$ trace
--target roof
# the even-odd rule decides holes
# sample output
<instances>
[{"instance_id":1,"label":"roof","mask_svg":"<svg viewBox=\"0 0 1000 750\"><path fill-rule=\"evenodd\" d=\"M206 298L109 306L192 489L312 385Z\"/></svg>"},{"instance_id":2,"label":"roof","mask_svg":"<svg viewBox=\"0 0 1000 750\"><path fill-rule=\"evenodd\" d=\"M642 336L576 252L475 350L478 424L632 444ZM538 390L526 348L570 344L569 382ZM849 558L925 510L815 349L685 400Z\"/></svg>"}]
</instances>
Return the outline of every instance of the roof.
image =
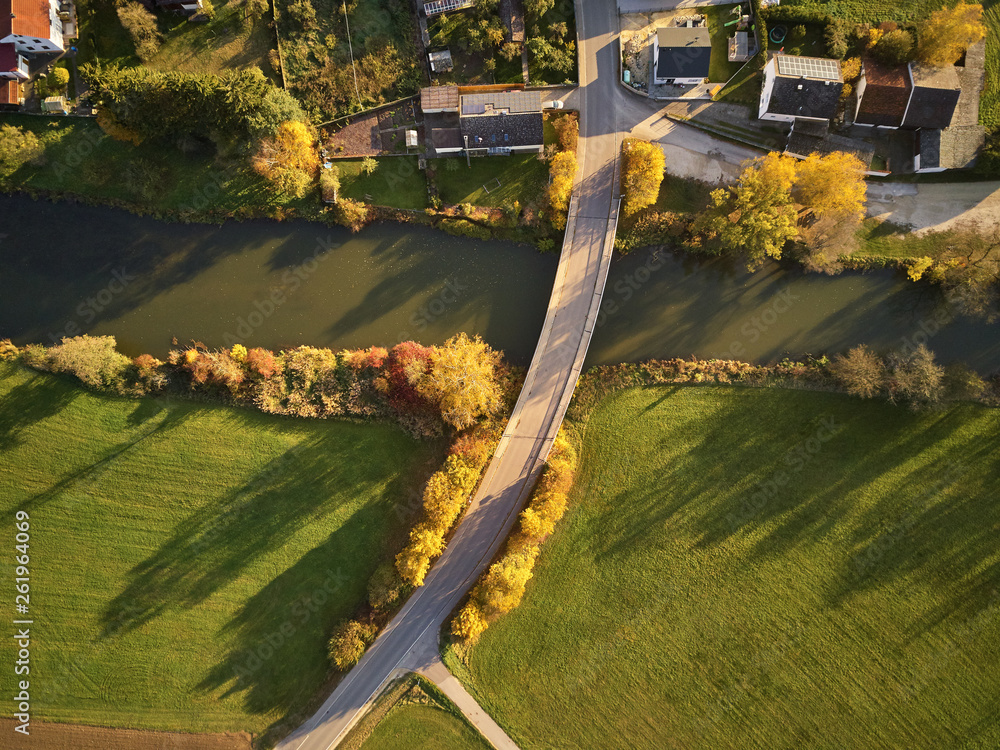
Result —
<instances>
[{"instance_id":1,"label":"roof","mask_svg":"<svg viewBox=\"0 0 1000 750\"><path fill-rule=\"evenodd\" d=\"M513 90L461 95L461 117L485 115L501 112L512 114L542 113L542 95L540 91L530 91Z\"/></svg>"},{"instance_id":2,"label":"roof","mask_svg":"<svg viewBox=\"0 0 1000 750\"><path fill-rule=\"evenodd\" d=\"M961 93L950 127L975 126L979 121L979 114L980 98L985 82L984 66L985 62L985 42L982 40L967 50L964 67L956 68L961 86Z\"/></svg>"},{"instance_id":3,"label":"roof","mask_svg":"<svg viewBox=\"0 0 1000 750\"><path fill-rule=\"evenodd\" d=\"M955 66L949 65L940 67L917 63L910 63L910 72L914 86L948 90L957 90L961 87Z\"/></svg>"},{"instance_id":4,"label":"roof","mask_svg":"<svg viewBox=\"0 0 1000 750\"><path fill-rule=\"evenodd\" d=\"M432 70L436 72L441 71L450 71L453 67L453 62L450 50L444 50L429 53L428 57Z\"/></svg>"},{"instance_id":5,"label":"roof","mask_svg":"<svg viewBox=\"0 0 1000 750\"><path fill-rule=\"evenodd\" d=\"M918 128L945 128L950 125L961 93L961 86L955 66L936 67L911 63L910 71L914 84L907 113L903 122L903 127Z\"/></svg>"},{"instance_id":6,"label":"roof","mask_svg":"<svg viewBox=\"0 0 1000 750\"><path fill-rule=\"evenodd\" d=\"M922 129L919 134L920 164L921 169L933 168L954 169L969 168L974 166L985 142L985 129L981 126L975 125L949 128L944 130Z\"/></svg>"},{"instance_id":7,"label":"roof","mask_svg":"<svg viewBox=\"0 0 1000 750\"><path fill-rule=\"evenodd\" d=\"M434 128L430 130L427 145L432 149L446 149L463 148L464 144L460 128Z\"/></svg>"},{"instance_id":8,"label":"roof","mask_svg":"<svg viewBox=\"0 0 1000 750\"><path fill-rule=\"evenodd\" d=\"M843 82L776 76L774 82L770 100L767 106L767 112L791 116L830 119L835 116L843 86Z\"/></svg>"},{"instance_id":9,"label":"roof","mask_svg":"<svg viewBox=\"0 0 1000 750\"><path fill-rule=\"evenodd\" d=\"M543 145L543 120L540 112L529 114L497 114L490 116L461 117L461 134L469 136L469 148L532 146Z\"/></svg>"},{"instance_id":10,"label":"roof","mask_svg":"<svg viewBox=\"0 0 1000 750\"><path fill-rule=\"evenodd\" d=\"M0 12L3 19L0 23L0 38L4 38L11 33L22 36L43 39L49 39L51 34L49 1L45 0L10 0L10 13ZM8 5L4 2L4 11Z\"/></svg>"},{"instance_id":11,"label":"roof","mask_svg":"<svg viewBox=\"0 0 1000 750\"><path fill-rule=\"evenodd\" d=\"M909 100L911 85L906 65L894 66L885 65L873 59L865 59L864 64L864 77L866 84L855 119L860 124L898 127L902 122Z\"/></svg>"},{"instance_id":12,"label":"roof","mask_svg":"<svg viewBox=\"0 0 1000 750\"><path fill-rule=\"evenodd\" d=\"M843 82L839 61L834 59L799 56L795 55L775 54L774 58L776 63L776 74L781 77L804 78L808 80Z\"/></svg>"},{"instance_id":13,"label":"roof","mask_svg":"<svg viewBox=\"0 0 1000 750\"><path fill-rule=\"evenodd\" d=\"M459 104L459 94L457 86L434 86L421 89L421 110L450 110L457 111Z\"/></svg>"},{"instance_id":14,"label":"roof","mask_svg":"<svg viewBox=\"0 0 1000 750\"><path fill-rule=\"evenodd\" d=\"M824 155L836 152L843 152L853 154L862 161L866 169L870 168L874 155L875 150L872 145L864 141L835 134L827 134L821 137L807 133L795 127L789 137L786 152L806 157L813 153Z\"/></svg>"},{"instance_id":15,"label":"roof","mask_svg":"<svg viewBox=\"0 0 1000 750\"><path fill-rule=\"evenodd\" d=\"M666 78L704 78L708 76L711 56L711 39L708 29L704 27L667 27L657 29L657 44L659 48L656 64L656 77L661 79Z\"/></svg>"}]
</instances>

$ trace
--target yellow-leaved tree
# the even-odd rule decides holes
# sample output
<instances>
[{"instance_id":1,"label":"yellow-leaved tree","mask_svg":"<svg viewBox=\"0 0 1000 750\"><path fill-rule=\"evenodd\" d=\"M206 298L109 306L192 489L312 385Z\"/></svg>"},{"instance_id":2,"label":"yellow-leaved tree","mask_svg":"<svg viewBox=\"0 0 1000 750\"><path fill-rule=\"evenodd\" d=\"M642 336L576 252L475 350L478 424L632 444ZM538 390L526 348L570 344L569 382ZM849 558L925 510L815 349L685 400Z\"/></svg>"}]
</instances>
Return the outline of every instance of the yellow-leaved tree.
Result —
<instances>
[{"instance_id":1,"label":"yellow-leaved tree","mask_svg":"<svg viewBox=\"0 0 1000 750\"><path fill-rule=\"evenodd\" d=\"M571 195L573 183L577 169L577 162L575 153L568 151L561 151L552 158L550 165L550 173L551 179L548 189L548 199L552 213L551 220L554 227L560 230L564 229L566 225L568 207Z\"/></svg>"},{"instance_id":2,"label":"yellow-leaved tree","mask_svg":"<svg viewBox=\"0 0 1000 750\"><path fill-rule=\"evenodd\" d=\"M314 138L307 125L298 121L285 121L279 125L274 136L262 138L252 159L252 164L255 171L273 183L279 191L290 197L300 198L304 195L313 179L319 166L319 161L314 145Z\"/></svg>"},{"instance_id":3,"label":"yellow-leaved tree","mask_svg":"<svg viewBox=\"0 0 1000 750\"><path fill-rule=\"evenodd\" d=\"M621 174L621 186L623 197L623 209L625 214L631 214L656 202L665 169L665 155L659 146L650 142L633 139L626 139L622 147Z\"/></svg>"},{"instance_id":4,"label":"yellow-leaved tree","mask_svg":"<svg viewBox=\"0 0 1000 750\"><path fill-rule=\"evenodd\" d=\"M951 8L945 7L933 13L919 26L918 33L917 59L921 62L940 67L953 64L960 58L967 48L985 37L986 29L983 20L983 5L960 2Z\"/></svg>"},{"instance_id":5,"label":"yellow-leaved tree","mask_svg":"<svg viewBox=\"0 0 1000 750\"><path fill-rule=\"evenodd\" d=\"M859 221L863 218L866 189L865 180L865 165L856 155L844 152L833 152L823 156L817 153L812 154L798 164L794 187L799 202L808 207L818 216L841 221Z\"/></svg>"},{"instance_id":6,"label":"yellow-leaved tree","mask_svg":"<svg viewBox=\"0 0 1000 750\"><path fill-rule=\"evenodd\" d=\"M471 339L463 332L449 339L443 346L436 347L432 355L429 370L416 387L418 392L430 402L438 404L444 420L459 430L471 426L480 416L492 414L499 408L501 401L501 390L496 374L501 356L478 336Z\"/></svg>"},{"instance_id":7,"label":"yellow-leaved tree","mask_svg":"<svg viewBox=\"0 0 1000 750\"><path fill-rule=\"evenodd\" d=\"M519 604L524 594L527 583L532 576L534 563L540 550L537 546L530 546L514 552L506 554L490 567L480 584L481 590L476 598L482 602L486 613L495 615L508 612Z\"/></svg>"},{"instance_id":8,"label":"yellow-leaved tree","mask_svg":"<svg viewBox=\"0 0 1000 750\"><path fill-rule=\"evenodd\" d=\"M764 156L746 162L736 185L728 188L721 188L711 192L711 203L696 225L699 231L707 234L710 239L717 239L725 249L745 252L752 268L767 258L780 258L785 244L797 234L797 218L795 209L791 204L791 189L795 181L796 161L791 157L772 152Z\"/></svg>"}]
</instances>

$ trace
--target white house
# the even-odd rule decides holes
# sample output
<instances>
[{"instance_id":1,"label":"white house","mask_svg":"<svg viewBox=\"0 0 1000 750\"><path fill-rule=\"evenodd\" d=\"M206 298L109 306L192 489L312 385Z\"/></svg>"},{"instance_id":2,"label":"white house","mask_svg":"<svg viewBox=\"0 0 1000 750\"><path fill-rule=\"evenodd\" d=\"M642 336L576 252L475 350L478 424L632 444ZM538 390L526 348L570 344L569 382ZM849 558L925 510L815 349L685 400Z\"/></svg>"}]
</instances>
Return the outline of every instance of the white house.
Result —
<instances>
[{"instance_id":1,"label":"white house","mask_svg":"<svg viewBox=\"0 0 1000 750\"><path fill-rule=\"evenodd\" d=\"M764 80L762 88L758 115L759 119L786 122L800 120L821 122L828 121L835 116L841 92L844 86L839 60L774 54L764 67Z\"/></svg>"},{"instance_id":2,"label":"white house","mask_svg":"<svg viewBox=\"0 0 1000 750\"><path fill-rule=\"evenodd\" d=\"M12 43L17 53L22 54L63 52L63 21L60 14L62 4L57 0L0 0L0 43Z\"/></svg>"},{"instance_id":3,"label":"white house","mask_svg":"<svg viewBox=\"0 0 1000 750\"><path fill-rule=\"evenodd\" d=\"M701 83L708 77L712 50L711 39L708 29L704 27L666 27L657 29L653 42L654 84L670 84L693 85Z\"/></svg>"}]
</instances>

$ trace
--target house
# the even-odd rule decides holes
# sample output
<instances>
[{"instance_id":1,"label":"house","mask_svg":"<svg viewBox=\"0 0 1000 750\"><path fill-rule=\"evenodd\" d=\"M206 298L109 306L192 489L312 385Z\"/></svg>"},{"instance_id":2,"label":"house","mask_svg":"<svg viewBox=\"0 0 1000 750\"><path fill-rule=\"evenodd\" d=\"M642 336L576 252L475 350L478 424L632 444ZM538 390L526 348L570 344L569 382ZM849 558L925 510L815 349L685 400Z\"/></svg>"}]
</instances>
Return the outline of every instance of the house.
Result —
<instances>
[{"instance_id":1,"label":"house","mask_svg":"<svg viewBox=\"0 0 1000 750\"><path fill-rule=\"evenodd\" d=\"M30 77L27 60L17 51L13 42L8 42L4 43L0 43L0 79L7 81L21 81L26 80Z\"/></svg>"},{"instance_id":2,"label":"house","mask_svg":"<svg viewBox=\"0 0 1000 750\"><path fill-rule=\"evenodd\" d=\"M0 0L0 43L13 43L18 54L24 54L62 52L64 39L63 15L69 16L69 12L59 0Z\"/></svg>"},{"instance_id":3,"label":"house","mask_svg":"<svg viewBox=\"0 0 1000 750\"><path fill-rule=\"evenodd\" d=\"M958 103L962 88L956 66L936 67L915 63L899 66L885 66L873 60L865 59L857 89L857 104L854 124L878 127L915 129L928 128L944 129L950 124Z\"/></svg>"},{"instance_id":4,"label":"house","mask_svg":"<svg viewBox=\"0 0 1000 750\"><path fill-rule=\"evenodd\" d=\"M657 29L653 42L654 83L689 85L702 83L708 77L712 48L709 30L704 27L666 27Z\"/></svg>"},{"instance_id":5,"label":"house","mask_svg":"<svg viewBox=\"0 0 1000 750\"><path fill-rule=\"evenodd\" d=\"M914 129L923 128L947 128L950 124L961 94L961 86L955 66L936 67L922 64L910 63L908 68L912 85L909 104L901 127Z\"/></svg>"},{"instance_id":6,"label":"house","mask_svg":"<svg viewBox=\"0 0 1000 750\"><path fill-rule=\"evenodd\" d=\"M505 155L513 153L541 152L543 148L542 94L538 91L511 90L491 92L462 94L460 106L460 130L467 149L473 154Z\"/></svg>"},{"instance_id":7,"label":"house","mask_svg":"<svg viewBox=\"0 0 1000 750\"><path fill-rule=\"evenodd\" d=\"M857 104L854 117L854 124L880 127L897 128L901 126L909 104L912 86L907 65L892 66L884 65L872 59L866 59L863 64L862 73L857 85Z\"/></svg>"},{"instance_id":8,"label":"house","mask_svg":"<svg viewBox=\"0 0 1000 750\"><path fill-rule=\"evenodd\" d=\"M795 56L778 53L772 56L764 67L764 77L758 115L759 119L786 122L794 122L799 119L809 121L828 121L835 116L844 84L839 61L834 59Z\"/></svg>"}]
</instances>

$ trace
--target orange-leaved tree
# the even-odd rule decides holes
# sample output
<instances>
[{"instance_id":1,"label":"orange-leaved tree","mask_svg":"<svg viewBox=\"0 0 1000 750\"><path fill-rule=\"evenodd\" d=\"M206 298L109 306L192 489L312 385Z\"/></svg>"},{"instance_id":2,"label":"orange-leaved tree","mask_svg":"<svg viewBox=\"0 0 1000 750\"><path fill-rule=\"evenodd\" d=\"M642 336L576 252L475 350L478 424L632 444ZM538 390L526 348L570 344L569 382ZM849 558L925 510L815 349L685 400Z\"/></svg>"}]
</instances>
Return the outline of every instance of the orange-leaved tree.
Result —
<instances>
[{"instance_id":1,"label":"orange-leaved tree","mask_svg":"<svg viewBox=\"0 0 1000 750\"><path fill-rule=\"evenodd\" d=\"M255 171L273 183L279 191L291 197L299 198L305 194L319 166L319 161L314 145L314 138L307 125L298 121L285 121L279 125L274 136L261 139L257 150L252 159L252 164Z\"/></svg>"}]
</instances>

